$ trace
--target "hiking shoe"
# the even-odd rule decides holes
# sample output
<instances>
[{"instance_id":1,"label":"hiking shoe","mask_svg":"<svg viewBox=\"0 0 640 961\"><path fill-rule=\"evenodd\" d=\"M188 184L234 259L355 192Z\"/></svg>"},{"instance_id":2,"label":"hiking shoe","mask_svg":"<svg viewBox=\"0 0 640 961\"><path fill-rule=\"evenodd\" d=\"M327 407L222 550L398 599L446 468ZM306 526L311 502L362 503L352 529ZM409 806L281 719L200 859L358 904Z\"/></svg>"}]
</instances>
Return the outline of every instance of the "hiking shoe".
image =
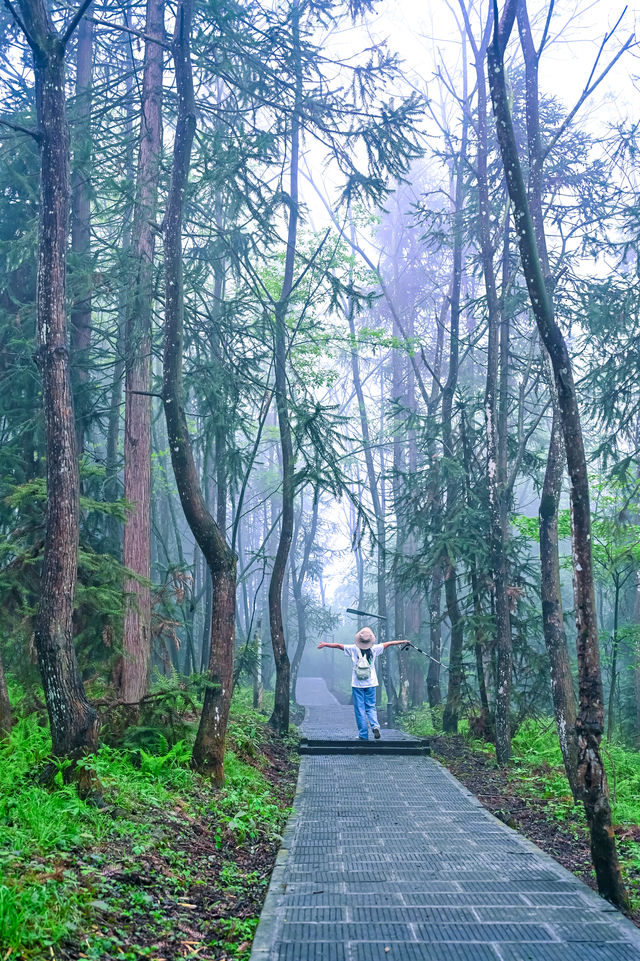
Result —
<instances>
[{"instance_id":1,"label":"hiking shoe","mask_svg":"<svg viewBox=\"0 0 640 961\"><path fill-rule=\"evenodd\" d=\"M381 735L380 730L377 726L373 730L374 737L376 740L380 739Z\"/></svg>"}]
</instances>

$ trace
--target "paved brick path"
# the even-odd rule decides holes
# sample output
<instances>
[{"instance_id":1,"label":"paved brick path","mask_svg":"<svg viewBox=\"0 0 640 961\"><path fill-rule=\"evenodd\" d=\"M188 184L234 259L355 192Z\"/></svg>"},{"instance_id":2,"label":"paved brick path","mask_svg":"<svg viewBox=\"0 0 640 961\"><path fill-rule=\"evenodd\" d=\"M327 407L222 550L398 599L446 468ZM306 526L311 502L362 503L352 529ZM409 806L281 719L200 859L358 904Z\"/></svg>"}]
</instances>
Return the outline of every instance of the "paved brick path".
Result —
<instances>
[{"instance_id":1,"label":"paved brick path","mask_svg":"<svg viewBox=\"0 0 640 961\"><path fill-rule=\"evenodd\" d=\"M337 739L350 738L357 739L358 733L352 705L342 705L328 689L324 680L320 678L299 678L297 686L297 702L306 707L305 719L302 728L304 734L310 738L325 739ZM415 740L409 735L396 729L382 728L383 739L404 740ZM384 724L385 712L378 713L380 722Z\"/></svg>"},{"instance_id":2,"label":"paved brick path","mask_svg":"<svg viewBox=\"0 0 640 961\"><path fill-rule=\"evenodd\" d=\"M640 931L558 864L490 815L461 784L431 758L319 756L302 758L298 790L251 955L251 961L583 961L640 961ZM336 720L335 737L345 737L347 714L319 681L312 683L303 680L297 694L311 703L305 734L314 736L320 721L323 738Z\"/></svg>"}]
</instances>

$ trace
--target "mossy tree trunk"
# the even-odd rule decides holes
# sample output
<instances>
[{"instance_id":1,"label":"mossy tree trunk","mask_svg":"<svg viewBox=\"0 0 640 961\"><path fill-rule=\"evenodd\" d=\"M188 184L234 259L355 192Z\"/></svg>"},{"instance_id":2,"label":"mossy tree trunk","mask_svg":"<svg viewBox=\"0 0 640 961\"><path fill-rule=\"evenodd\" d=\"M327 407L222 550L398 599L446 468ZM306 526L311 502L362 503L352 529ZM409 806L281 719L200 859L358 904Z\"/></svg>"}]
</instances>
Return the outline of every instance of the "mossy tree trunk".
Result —
<instances>
[{"instance_id":1,"label":"mossy tree trunk","mask_svg":"<svg viewBox=\"0 0 640 961\"><path fill-rule=\"evenodd\" d=\"M157 189L162 141L162 98L165 33L163 0L147 0L145 29L147 37L143 71L142 110L138 152L135 207L131 243L136 272L132 284L132 293L126 316L124 349L125 371L124 496L132 506L124 527L123 564L138 576L125 579L123 587L128 599L123 626L123 654L116 667L116 685L122 701L136 705L148 691L151 642L150 553L151 547L151 320L153 300L153 265L155 252Z\"/></svg>"},{"instance_id":2,"label":"mossy tree trunk","mask_svg":"<svg viewBox=\"0 0 640 961\"><path fill-rule=\"evenodd\" d=\"M164 225L165 289L165 333L163 367L163 400L172 463L178 491L187 522L207 562L212 582L211 641L208 668L208 681L202 713L193 751L193 765L219 785L224 782L224 754L227 724L233 685L233 663L235 630L236 558L205 503L195 462L184 409L184 391L182 378L183 324L184 320L182 234L185 200L196 123L190 40L192 24L192 0L180 0L177 8L173 46L178 104L171 179Z\"/></svg>"},{"instance_id":3,"label":"mossy tree trunk","mask_svg":"<svg viewBox=\"0 0 640 961\"><path fill-rule=\"evenodd\" d=\"M37 136L40 149L41 171L36 305L37 321L36 358L42 381L47 467L47 499L40 601L36 617L34 637L49 717L54 756L75 760L97 748L98 724L96 711L88 704L77 664L72 623L77 575L79 528L79 480L75 420L70 376L66 306L66 252L70 195L69 176L69 139L66 118L65 85L65 56L67 44L89 4L89 0L76 9L62 33L57 30L45 0L20 0L18 13L9 2L7 6L26 37L33 54L36 98ZM90 774L81 772L81 790L91 782ZM65 776L78 779L78 769L72 764Z\"/></svg>"}]
</instances>

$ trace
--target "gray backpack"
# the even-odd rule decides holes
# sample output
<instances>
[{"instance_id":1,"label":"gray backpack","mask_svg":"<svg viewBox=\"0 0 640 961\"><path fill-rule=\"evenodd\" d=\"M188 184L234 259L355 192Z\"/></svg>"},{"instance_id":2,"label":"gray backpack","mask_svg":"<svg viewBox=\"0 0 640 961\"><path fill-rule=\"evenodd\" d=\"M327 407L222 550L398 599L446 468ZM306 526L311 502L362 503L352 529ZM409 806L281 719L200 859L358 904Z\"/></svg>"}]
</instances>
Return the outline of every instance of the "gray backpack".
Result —
<instances>
[{"instance_id":1,"label":"gray backpack","mask_svg":"<svg viewBox=\"0 0 640 961\"><path fill-rule=\"evenodd\" d=\"M355 670L356 678L359 680L368 680L371 678L372 666L372 661L369 661L364 652L361 652L358 658Z\"/></svg>"}]
</instances>

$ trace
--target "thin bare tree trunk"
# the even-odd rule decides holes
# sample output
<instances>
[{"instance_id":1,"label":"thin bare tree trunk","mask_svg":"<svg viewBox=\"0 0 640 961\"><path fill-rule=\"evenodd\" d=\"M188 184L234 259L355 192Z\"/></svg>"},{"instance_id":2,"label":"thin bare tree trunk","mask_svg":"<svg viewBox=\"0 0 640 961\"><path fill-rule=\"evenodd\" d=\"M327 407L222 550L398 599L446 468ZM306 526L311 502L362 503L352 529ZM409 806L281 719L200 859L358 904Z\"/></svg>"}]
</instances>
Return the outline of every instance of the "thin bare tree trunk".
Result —
<instances>
[{"instance_id":1,"label":"thin bare tree trunk","mask_svg":"<svg viewBox=\"0 0 640 961\"><path fill-rule=\"evenodd\" d=\"M578 753L576 724L577 710L568 647L564 628L558 543L558 514L565 460L561 416L550 357L543 344L543 361L552 402L553 415L546 470L539 511L541 574L541 594L544 637L550 664L552 698L559 740L567 776L574 798L578 799L577 769ZM524 4L518 12L518 25L525 66L527 135L529 159L528 195L536 241L547 292L552 295L552 284L542 210L543 162L539 117L538 56L536 52L526 9Z\"/></svg>"},{"instance_id":2,"label":"thin bare tree trunk","mask_svg":"<svg viewBox=\"0 0 640 961\"><path fill-rule=\"evenodd\" d=\"M295 486L294 479L295 460L289 412L287 378L287 333L286 320L293 283L299 212L298 207L299 197L298 178L300 127L300 111L302 95L302 78L299 43L299 10L297 0L294 0L292 11L292 29L295 63L295 103L291 118L290 149L289 214L283 283L279 299L275 306L275 396L280 438L282 465L282 509L279 539L269 586L269 613L271 636L276 672L274 708L268 724L279 734L287 734L289 727L290 691L290 664L287 652L282 610L282 589L293 535Z\"/></svg>"},{"instance_id":3,"label":"thin bare tree trunk","mask_svg":"<svg viewBox=\"0 0 640 961\"><path fill-rule=\"evenodd\" d=\"M122 236L121 277L124 276L119 288L116 324L116 339L115 358L110 398L105 459L105 500L114 502L118 496L118 443L120 434L121 418L122 390L124 371L124 339L128 305L130 300L129 287L133 208L129 205L125 211ZM124 46L125 58L129 71L126 81L126 97L125 104L126 116L125 129L126 147L124 165L124 174L128 183L132 185L134 176L133 145L133 65L128 36ZM109 541L112 551L118 556L122 556L122 523L117 517L109 517Z\"/></svg>"},{"instance_id":4,"label":"thin bare tree trunk","mask_svg":"<svg viewBox=\"0 0 640 961\"><path fill-rule=\"evenodd\" d=\"M127 317L124 354L125 368L124 496L132 506L124 527L123 564L144 580L126 578L123 590L128 596L123 629L123 654L116 668L116 686L123 702L137 704L148 691L151 638L150 555L151 419L151 320L153 297L153 266L155 246L155 224L160 154L162 146L162 117L163 47L150 39L146 42L143 75L142 112L137 172L136 203L132 235L132 248L137 270L133 283L132 301ZM164 0L147 0L145 29L148 37L164 43Z\"/></svg>"},{"instance_id":5,"label":"thin bare tree trunk","mask_svg":"<svg viewBox=\"0 0 640 961\"><path fill-rule=\"evenodd\" d=\"M577 632L579 688L578 739L578 766L577 779L590 830L591 852L600 893L620 907L628 907L628 897L622 880L613 831L607 779L600 753L600 745L604 723L603 695L592 570L589 483L578 401L567 345L556 320L544 277L513 127L504 71L504 52L515 18L520 0L508 0L501 21L495 24L494 39L488 50L488 72L497 132L508 189L512 204L523 270L533 311L541 338L551 358L557 389L570 484L574 598Z\"/></svg>"},{"instance_id":6,"label":"thin bare tree trunk","mask_svg":"<svg viewBox=\"0 0 640 961\"><path fill-rule=\"evenodd\" d=\"M461 145L455 177L455 194L453 216L454 244L453 253L453 273L451 287L449 372L442 394L442 417L443 453L447 461L446 478L446 501L444 527L453 527L453 519L457 510L458 486L453 466L455 457L452 423L453 417L453 400L458 380L460 304L462 274L464 183L468 125L466 108L464 112ZM451 629L447 699L443 715L443 730L448 733L457 733L463 678L463 623L459 608L457 592L457 575L455 560L445 545L442 556L446 605ZM467 94L466 68L465 62L463 96L466 106Z\"/></svg>"},{"instance_id":7,"label":"thin bare tree trunk","mask_svg":"<svg viewBox=\"0 0 640 961\"><path fill-rule=\"evenodd\" d=\"M42 380L47 466L47 502L40 599L34 635L49 717L54 756L76 759L96 749L99 723L95 710L88 704L76 661L72 623L77 575L79 528L79 482L75 424L69 364L66 306L66 252L69 200L69 141L65 110L65 51L67 42L88 3L80 7L62 36L55 28L48 5L42 0L21 0L19 16L9 7L18 23L23 27L34 57L36 104L41 164L40 208L36 305L37 317L37 361ZM91 776L80 770L79 787L87 787ZM78 777L78 770L71 767L65 776Z\"/></svg>"},{"instance_id":8,"label":"thin bare tree trunk","mask_svg":"<svg viewBox=\"0 0 640 961\"><path fill-rule=\"evenodd\" d=\"M173 46L178 104L171 181L164 224L165 290L165 336L163 366L163 399L171 457L181 503L190 528L207 561L212 581L212 612L208 686L193 751L193 764L218 784L224 782L224 753L227 723L233 684L236 582L236 558L206 505L200 485L184 410L182 368L184 309L183 292L182 231L185 195L196 123L190 44L192 13L192 0L180 0L177 10Z\"/></svg>"},{"instance_id":9,"label":"thin bare tree trunk","mask_svg":"<svg viewBox=\"0 0 640 961\"><path fill-rule=\"evenodd\" d=\"M614 600L613 623L611 669L611 679L608 703L606 740L611 741L614 724L614 716L615 696L618 678L617 666L619 647L619 616L620 594L620 580L616 576L614 589L615 593Z\"/></svg>"},{"instance_id":10,"label":"thin bare tree trunk","mask_svg":"<svg viewBox=\"0 0 640 961\"><path fill-rule=\"evenodd\" d=\"M319 506L319 498L317 490L314 495L311 522L304 538L303 558L298 573L292 561L291 568L292 585L297 617L298 633L298 639L291 665L291 696L295 701L297 680L300 664L306 647L306 615L303 594L303 589L309 566L310 557L317 530ZM301 502L301 512L304 507Z\"/></svg>"},{"instance_id":11,"label":"thin bare tree trunk","mask_svg":"<svg viewBox=\"0 0 640 961\"><path fill-rule=\"evenodd\" d=\"M71 250L74 262L75 288L70 317L77 441L78 451L82 453L90 419L88 388L89 372L89 352L91 341L92 300L90 194L90 177L92 154L91 119L93 51L93 21L86 15L79 25L77 40L75 102L74 119L74 167L71 180Z\"/></svg>"},{"instance_id":12,"label":"thin bare tree trunk","mask_svg":"<svg viewBox=\"0 0 640 961\"><path fill-rule=\"evenodd\" d=\"M475 623L474 630L475 640L474 649L476 664L476 672L480 697L482 734L487 740L495 740L495 731L490 717L485 675L483 654L486 644L484 633L482 626L483 614L479 583L477 558L475 551L469 562ZM465 484L465 492L468 506L472 509L472 489L473 485L472 474L471 451L468 439L465 410L461 414L461 431Z\"/></svg>"},{"instance_id":13,"label":"thin bare tree trunk","mask_svg":"<svg viewBox=\"0 0 640 961\"><path fill-rule=\"evenodd\" d=\"M406 402L403 389L404 369L403 359L398 349L392 347L392 401L393 439L393 470L392 483L393 503L396 527L396 542L395 549L398 556L405 551L406 539L404 531L402 476L404 461L404 455L402 439L402 414L397 408ZM396 573L393 581L394 601L394 629L396 638L407 637L406 616L407 599ZM398 690L397 707L400 712L406 712L408 705L408 652L397 648L398 676ZM398 294L397 260L394 259L394 289L397 297ZM402 333L394 317L393 330L393 337L401 339Z\"/></svg>"},{"instance_id":14,"label":"thin bare tree trunk","mask_svg":"<svg viewBox=\"0 0 640 961\"><path fill-rule=\"evenodd\" d=\"M494 252L491 234L488 165L487 116L487 95L484 71L484 60L491 29L490 17L479 46L473 35L464 0L459 0L465 23L466 32L474 54L478 98L476 176L478 192L480 247L488 316L487 372L485 396L485 414L487 437L487 470L486 477L489 505L489 539L495 610L495 623L497 662L495 709L495 731L496 757L499 764L506 764L511 754L510 701L512 682L512 641L508 592L508 576L506 558L506 542L507 532L505 498L504 458L501 453L506 451L505 423L500 421L498 413L499 374L501 354L500 336L501 319L494 264ZM478 667L483 663L476 652Z\"/></svg>"},{"instance_id":15,"label":"thin bare tree trunk","mask_svg":"<svg viewBox=\"0 0 640 961\"><path fill-rule=\"evenodd\" d=\"M427 674L427 693L429 704L432 709L439 706L443 700L440 687L440 664L442 652L442 630L441 609L443 578L443 569L441 564L436 564L433 570L431 578L431 587L429 596L430 632L430 658Z\"/></svg>"}]
</instances>

